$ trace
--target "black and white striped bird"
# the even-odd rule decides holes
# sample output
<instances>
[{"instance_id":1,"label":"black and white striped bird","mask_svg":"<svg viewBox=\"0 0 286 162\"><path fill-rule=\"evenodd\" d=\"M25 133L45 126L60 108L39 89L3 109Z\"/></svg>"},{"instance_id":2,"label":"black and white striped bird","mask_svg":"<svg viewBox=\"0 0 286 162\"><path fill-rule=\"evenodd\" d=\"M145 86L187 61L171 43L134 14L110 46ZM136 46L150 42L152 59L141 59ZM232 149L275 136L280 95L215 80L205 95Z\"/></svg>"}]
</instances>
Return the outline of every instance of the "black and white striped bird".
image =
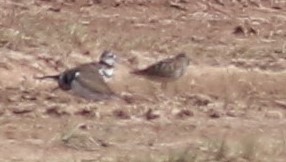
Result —
<instances>
[{"instance_id":1,"label":"black and white striped bird","mask_svg":"<svg viewBox=\"0 0 286 162\"><path fill-rule=\"evenodd\" d=\"M133 71L130 73L158 82L162 83L161 84L161 86L164 90L167 86L168 82L174 81L178 79L183 76L190 62L190 60L185 53L179 53L179 54L171 58L167 58L153 64L143 69Z\"/></svg>"},{"instance_id":2,"label":"black and white striped bird","mask_svg":"<svg viewBox=\"0 0 286 162\"><path fill-rule=\"evenodd\" d=\"M109 51L104 51L101 55L99 59L99 63L98 63L100 67L99 70L99 72L102 76L105 81L109 81L113 76L114 74L115 66L117 59L117 58L116 54L113 53Z\"/></svg>"},{"instance_id":3,"label":"black and white striped bird","mask_svg":"<svg viewBox=\"0 0 286 162\"><path fill-rule=\"evenodd\" d=\"M108 51L104 51L101 55L98 62L94 62L82 64L76 67L66 70L60 74L54 75L50 75L36 78L39 79L48 79L48 78L56 80L58 83L59 88L66 91L70 91L74 94L82 97L89 100L101 100L108 99L112 98L116 96L112 89L108 86L106 82L113 77L116 60L116 55L113 53Z\"/></svg>"}]
</instances>

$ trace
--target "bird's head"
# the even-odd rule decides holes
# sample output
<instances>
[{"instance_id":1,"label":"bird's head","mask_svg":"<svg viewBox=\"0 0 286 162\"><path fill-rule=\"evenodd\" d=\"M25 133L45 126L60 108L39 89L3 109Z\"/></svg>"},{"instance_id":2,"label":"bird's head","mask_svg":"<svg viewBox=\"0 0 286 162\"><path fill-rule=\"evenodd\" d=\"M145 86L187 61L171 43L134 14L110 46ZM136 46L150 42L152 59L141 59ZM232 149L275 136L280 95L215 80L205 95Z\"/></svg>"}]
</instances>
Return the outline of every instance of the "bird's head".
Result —
<instances>
[{"instance_id":1,"label":"bird's head","mask_svg":"<svg viewBox=\"0 0 286 162\"><path fill-rule=\"evenodd\" d=\"M117 57L115 53L105 50L101 55L99 61L99 62L111 67L113 67L115 64L117 60Z\"/></svg>"}]
</instances>

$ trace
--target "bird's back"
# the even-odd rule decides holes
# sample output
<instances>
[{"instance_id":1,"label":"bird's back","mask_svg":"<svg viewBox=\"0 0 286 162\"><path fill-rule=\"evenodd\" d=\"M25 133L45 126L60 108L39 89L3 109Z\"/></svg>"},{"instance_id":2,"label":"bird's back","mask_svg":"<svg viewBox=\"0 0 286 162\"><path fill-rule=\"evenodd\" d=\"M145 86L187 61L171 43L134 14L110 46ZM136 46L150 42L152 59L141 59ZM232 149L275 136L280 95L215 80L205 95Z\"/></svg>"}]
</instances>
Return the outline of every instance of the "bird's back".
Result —
<instances>
[{"instance_id":1,"label":"bird's back","mask_svg":"<svg viewBox=\"0 0 286 162\"><path fill-rule=\"evenodd\" d=\"M108 94L113 94L113 92L109 86L108 86L99 72L99 67L100 65L96 63L92 63L90 64L85 64L81 65L78 69L79 75L80 76L76 77L75 81L82 85L83 87L87 87L90 91L94 92L98 92Z\"/></svg>"},{"instance_id":2,"label":"bird's back","mask_svg":"<svg viewBox=\"0 0 286 162\"><path fill-rule=\"evenodd\" d=\"M153 64L144 69L134 71L133 74L142 75L151 79L160 80L160 79L169 80L173 80L178 78L182 76L184 73L188 64L188 60L181 59L176 57L172 57L174 58L168 58Z\"/></svg>"},{"instance_id":3,"label":"bird's back","mask_svg":"<svg viewBox=\"0 0 286 162\"><path fill-rule=\"evenodd\" d=\"M98 100L107 99L115 95L112 89L107 85L99 71L100 65L96 62L92 62L94 63L89 63L83 64L71 69L69 69L60 74L58 81L59 87L64 90L68 90L72 92L74 94L82 97L88 99L94 100Z\"/></svg>"}]
</instances>

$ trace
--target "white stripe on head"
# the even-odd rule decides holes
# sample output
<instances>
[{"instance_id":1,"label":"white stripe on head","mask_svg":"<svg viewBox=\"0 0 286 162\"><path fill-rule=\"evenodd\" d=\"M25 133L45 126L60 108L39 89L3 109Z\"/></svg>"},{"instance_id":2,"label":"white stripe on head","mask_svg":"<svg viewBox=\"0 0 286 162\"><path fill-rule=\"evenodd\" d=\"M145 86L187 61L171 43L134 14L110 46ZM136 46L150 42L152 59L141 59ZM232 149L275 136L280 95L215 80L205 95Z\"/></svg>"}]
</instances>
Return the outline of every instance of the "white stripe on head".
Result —
<instances>
[{"instance_id":1,"label":"white stripe on head","mask_svg":"<svg viewBox=\"0 0 286 162\"><path fill-rule=\"evenodd\" d=\"M107 64L107 65L114 66L115 62L116 62L114 58L107 58L101 61Z\"/></svg>"}]
</instances>

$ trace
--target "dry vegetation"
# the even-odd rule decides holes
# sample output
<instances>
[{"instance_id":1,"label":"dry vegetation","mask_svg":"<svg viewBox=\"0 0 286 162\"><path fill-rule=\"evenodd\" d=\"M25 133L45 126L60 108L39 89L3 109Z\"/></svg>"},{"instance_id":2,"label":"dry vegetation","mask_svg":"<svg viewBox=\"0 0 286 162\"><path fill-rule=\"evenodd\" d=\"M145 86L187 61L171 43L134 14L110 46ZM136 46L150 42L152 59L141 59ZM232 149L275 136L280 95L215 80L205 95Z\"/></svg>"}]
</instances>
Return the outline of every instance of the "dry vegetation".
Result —
<instances>
[{"instance_id":1,"label":"dry vegetation","mask_svg":"<svg viewBox=\"0 0 286 162\"><path fill-rule=\"evenodd\" d=\"M286 100L286 88L284 84L286 80L286 44L285 40L286 14L286 2L271 0L205 0L89 0L1 0L0 5L0 115L0 139L1 143L0 154L0 161L25 161L86 162L98 161L135 162L197 162L210 161L225 162L286 161L286 122L285 118ZM118 68L115 79L109 84L118 92L131 96L129 104L112 101L95 103L82 100L61 91L51 91L57 85L53 82L33 80L34 76L57 73L66 68L96 59L100 52L105 49L116 51L122 60ZM134 68L141 67L171 55L184 50L193 60L187 74L166 91L158 90L159 86L148 81L130 76L129 71Z\"/></svg>"}]
</instances>

